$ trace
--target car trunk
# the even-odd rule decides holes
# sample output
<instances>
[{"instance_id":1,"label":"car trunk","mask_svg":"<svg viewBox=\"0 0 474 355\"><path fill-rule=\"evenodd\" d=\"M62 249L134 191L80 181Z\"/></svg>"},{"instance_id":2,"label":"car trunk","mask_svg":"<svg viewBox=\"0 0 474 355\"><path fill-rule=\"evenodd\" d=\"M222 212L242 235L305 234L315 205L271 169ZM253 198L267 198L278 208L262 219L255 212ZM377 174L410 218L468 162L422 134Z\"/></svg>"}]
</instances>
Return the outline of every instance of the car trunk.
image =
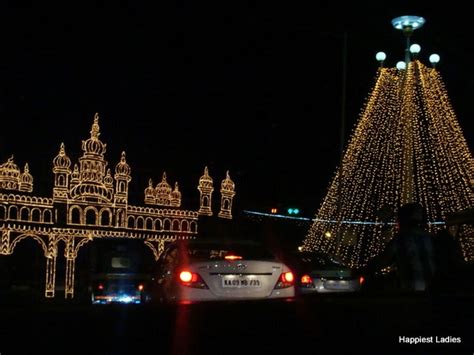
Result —
<instances>
[{"instance_id":1,"label":"car trunk","mask_svg":"<svg viewBox=\"0 0 474 355\"><path fill-rule=\"evenodd\" d=\"M283 270L279 262L271 261L238 260L238 261L216 260L218 261L201 262L193 264L193 268L198 272L209 288L212 293L219 297L238 298L255 298L268 297L272 292Z\"/></svg>"}]
</instances>

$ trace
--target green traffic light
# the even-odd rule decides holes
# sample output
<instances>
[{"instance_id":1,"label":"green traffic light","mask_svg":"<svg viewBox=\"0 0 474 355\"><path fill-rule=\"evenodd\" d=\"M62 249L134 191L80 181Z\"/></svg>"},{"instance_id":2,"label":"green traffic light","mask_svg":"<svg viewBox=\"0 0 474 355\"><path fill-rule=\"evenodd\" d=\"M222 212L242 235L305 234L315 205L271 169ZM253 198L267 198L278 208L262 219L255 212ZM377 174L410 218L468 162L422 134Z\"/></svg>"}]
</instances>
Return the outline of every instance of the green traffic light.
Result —
<instances>
[{"instance_id":1,"label":"green traffic light","mask_svg":"<svg viewBox=\"0 0 474 355\"><path fill-rule=\"evenodd\" d=\"M296 215L300 213L298 212L300 212L298 208L288 208L287 213L288 211L288 214L292 215L292 214Z\"/></svg>"}]
</instances>

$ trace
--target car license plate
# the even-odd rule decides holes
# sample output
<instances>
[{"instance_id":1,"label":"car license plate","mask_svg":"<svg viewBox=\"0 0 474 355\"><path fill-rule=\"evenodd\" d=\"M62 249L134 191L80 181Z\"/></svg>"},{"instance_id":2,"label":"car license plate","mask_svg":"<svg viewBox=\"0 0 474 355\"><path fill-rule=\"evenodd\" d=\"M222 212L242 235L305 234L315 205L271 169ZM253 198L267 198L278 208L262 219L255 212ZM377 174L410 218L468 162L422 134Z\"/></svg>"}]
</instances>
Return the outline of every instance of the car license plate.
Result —
<instances>
[{"instance_id":1,"label":"car license plate","mask_svg":"<svg viewBox=\"0 0 474 355\"><path fill-rule=\"evenodd\" d=\"M349 288L349 283L348 285L347 281L328 281L324 284L326 289L345 289Z\"/></svg>"},{"instance_id":2,"label":"car license plate","mask_svg":"<svg viewBox=\"0 0 474 355\"><path fill-rule=\"evenodd\" d=\"M261 286L261 283L259 279L241 276L233 275L229 276L224 276L222 279L222 287L227 288L257 288Z\"/></svg>"}]
</instances>

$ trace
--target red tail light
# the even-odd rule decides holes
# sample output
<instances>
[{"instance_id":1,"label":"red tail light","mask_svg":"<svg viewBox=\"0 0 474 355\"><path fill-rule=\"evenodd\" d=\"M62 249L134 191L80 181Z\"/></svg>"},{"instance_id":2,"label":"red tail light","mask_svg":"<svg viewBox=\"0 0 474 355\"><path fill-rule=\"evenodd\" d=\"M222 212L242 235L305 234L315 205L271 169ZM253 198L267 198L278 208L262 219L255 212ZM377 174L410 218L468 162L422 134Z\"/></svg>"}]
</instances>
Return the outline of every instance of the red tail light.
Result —
<instances>
[{"instance_id":1,"label":"red tail light","mask_svg":"<svg viewBox=\"0 0 474 355\"><path fill-rule=\"evenodd\" d=\"M284 282L293 283L294 279L294 276L292 272L286 272L281 274L281 280Z\"/></svg>"},{"instance_id":2,"label":"red tail light","mask_svg":"<svg viewBox=\"0 0 474 355\"><path fill-rule=\"evenodd\" d=\"M290 287L294 285L294 276L292 272L285 272L281 274L277 283L275 286L275 289L285 288Z\"/></svg>"},{"instance_id":3,"label":"red tail light","mask_svg":"<svg viewBox=\"0 0 474 355\"><path fill-rule=\"evenodd\" d=\"M362 285L365 280L366 279L362 276L360 276L359 280L359 284Z\"/></svg>"},{"instance_id":4,"label":"red tail light","mask_svg":"<svg viewBox=\"0 0 474 355\"><path fill-rule=\"evenodd\" d=\"M184 283L186 283L191 282L193 277L193 273L192 273L188 271L182 271L179 275L179 279Z\"/></svg>"},{"instance_id":5,"label":"red tail light","mask_svg":"<svg viewBox=\"0 0 474 355\"><path fill-rule=\"evenodd\" d=\"M242 256L234 255L227 255L223 258L225 258L225 260L241 260L242 258Z\"/></svg>"},{"instance_id":6,"label":"red tail light","mask_svg":"<svg viewBox=\"0 0 474 355\"><path fill-rule=\"evenodd\" d=\"M308 275L306 274L301 277L301 284L304 285L312 284L313 282L312 278Z\"/></svg>"},{"instance_id":7,"label":"red tail light","mask_svg":"<svg viewBox=\"0 0 474 355\"><path fill-rule=\"evenodd\" d=\"M182 285L189 287L205 289L209 288L208 287L204 281L198 273L196 273L186 270L184 270L180 272L179 276L179 280Z\"/></svg>"},{"instance_id":8,"label":"red tail light","mask_svg":"<svg viewBox=\"0 0 474 355\"><path fill-rule=\"evenodd\" d=\"M103 290L104 288L103 284L100 284L96 287L100 290Z\"/></svg>"}]
</instances>

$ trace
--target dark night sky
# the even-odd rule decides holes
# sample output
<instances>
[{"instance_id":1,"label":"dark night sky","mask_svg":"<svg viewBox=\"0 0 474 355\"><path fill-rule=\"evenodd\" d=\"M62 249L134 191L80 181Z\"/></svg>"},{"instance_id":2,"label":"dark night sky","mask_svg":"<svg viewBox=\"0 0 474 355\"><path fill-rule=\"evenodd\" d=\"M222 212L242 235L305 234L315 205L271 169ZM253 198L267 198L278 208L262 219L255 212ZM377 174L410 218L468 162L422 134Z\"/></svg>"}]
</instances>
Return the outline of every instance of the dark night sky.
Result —
<instances>
[{"instance_id":1,"label":"dark night sky","mask_svg":"<svg viewBox=\"0 0 474 355\"><path fill-rule=\"evenodd\" d=\"M441 56L440 69L462 128L472 150L474 76L471 69L474 62L474 44L467 10L459 7L439 8L432 2L414 7L413 2L399 1L392 7L384 2L371 6L361 4L346 6L334 1L309 2L215 2L156 1L154 7L139 7L131 2L111 7L105 1L93 8L48 8L2 2L0 13L2 53L0 59L0 159L3 163L13 153L19 167L29 162L37 191L46 196L51 195L52 185L51 163L63 140L70 157L75 161L81 155L80 142L88 137L94 113L100 113L101 138L108 148L106 159L114 167L124 149L132 169L131 200L141 201L149 176L156 182L166 169L170 182L179 181L185 204L199 196L195 186L206 164L218 188L227 168L236 184L238 207L263 210L273 205L296 205L309 217L318 209L339 160L343 32L348 34L346 141L372 85L378 64L373 57L380 49L388 53L387 66L403 59L404 39L402 34L391 27L390 19L409 14L424 16L428 23L415 33L412 40L422 46L421 58L426 64L428 55L436 51Z\"/></svg>"}]
</instances>

